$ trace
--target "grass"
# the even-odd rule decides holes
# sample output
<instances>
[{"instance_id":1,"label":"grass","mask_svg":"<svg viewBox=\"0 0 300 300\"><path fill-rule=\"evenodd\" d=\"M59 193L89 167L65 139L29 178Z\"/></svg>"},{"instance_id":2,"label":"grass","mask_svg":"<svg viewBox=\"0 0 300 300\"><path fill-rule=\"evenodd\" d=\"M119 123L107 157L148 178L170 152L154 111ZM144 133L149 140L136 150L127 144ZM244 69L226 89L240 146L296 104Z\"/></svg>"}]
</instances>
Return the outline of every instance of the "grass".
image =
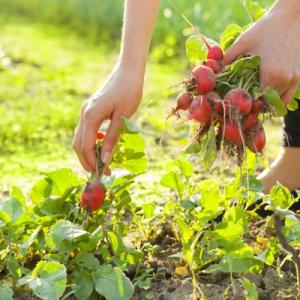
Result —
<instances>
[{"instance_id":1,"label":"grass","mask_svg":"<svg viewBox=\"0 0 300 300\"><path fill-rule=\"evenodd\" d=\"M71 146L73 131L76 125L82 103L106 78L113 66L118 49L109 50L100 44L98 46L68 29L37 22L31 22L23 18L0 15L1 34L0 39L0 110L2 117L0 121L0 142L2 146L0 150L0 191L5 192L15 185L28 188L33 181L45 171L65 167L70 167L78 172L82 172ZM181 81L186 73L186 59L172 61L164 65L151 61L146 72L144 97L138 112L135 116L136 122L143 128L149 162L149 170L146 175L140 178L138 193L151 199L159 199L153 192L161 175L162 167L168 160L178 157L181 148L186 141L187 131L186 127L175 120L166 121L166 115L172 105L173 97L167 97L168 88ZM275 157L280 141L279 124L268 126L269 143L266 156L270 161ZM215 173L203 173L204 178ZM172 91L179 89L173 86Z\"/></svg>"},{"instance_id":2,"label":"grass","mask_svg":"<svg viewBox=\"0 0 300 300\"><path fill-rule=\"evenodd\" d=\"M61 27L68 28L84 36L97 43L105 41L105 43L113 47L117 45L119 41L124 0L118 0L103 1L93 0L32 0L28 1L18 0L0 0L1 14L26 16L28 19L58 25ZM243 0L227 0L203 1L187 0L183 1L175 0L165 0L161 2L159 17L153 39L153 44L152 59L161 62L166 62L168 58L172 58L181 55L184 47L185 37L188 25L170 3L172 3L196 26L204 33L213 38L217 39L227 25L231 23L237 23L241 25L245 25L249 23L249 17L243 6ZM274 1L268 0L262 0L258 3L264 7L266 7Z\"/></svg>"}]
</instances>

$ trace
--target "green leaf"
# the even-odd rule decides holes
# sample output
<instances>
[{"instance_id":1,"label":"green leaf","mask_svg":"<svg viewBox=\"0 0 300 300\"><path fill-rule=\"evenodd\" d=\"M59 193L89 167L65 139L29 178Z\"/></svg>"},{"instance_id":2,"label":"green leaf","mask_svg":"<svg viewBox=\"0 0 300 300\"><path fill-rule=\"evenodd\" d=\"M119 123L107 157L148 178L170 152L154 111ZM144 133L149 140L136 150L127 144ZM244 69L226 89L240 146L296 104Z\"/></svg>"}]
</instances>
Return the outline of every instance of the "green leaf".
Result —
<instances>
[{"instance_id":1,"label":"green leaf","mask_svg":"<svg viewBox=\"0 0 300 300\"><path fill-rule=\"evenodd\" d=\"M3 282L5 281L0 281L0 300L13 300L13 293L14 295L12 288L8 286L8 285Z\"/></svg>"},{"instance_id":2,"label":"green leaf","mask_svg":"<svg viewBox=\"0 0 300 300\"><path fill-rule=\"evenodd\" d=\"M72 289L75 293L73 294L78 298L76 299L84 300L89 299L89 298L92 293L94 289L94 285L93 276L88 272L84 270L80 270L79 272L75 272L73 282Z\"/></svg>"},{"instance_id":3,"label":"green leaf","mask_svg":"<svg viewBox=\"0 0 300 300\"><path fill-rule=\"evenodd\" d=\"M63 169L58 170L47 173L47 178L50 179L53 185L52 193L53 195L62 196L65 192L65 191L71 187L77 186L83 183L83 182L72 170L67 168L63 168Z\"/></svg>"},{"instance_id":4,"label":"green leaf","mask_svg":"<svg viewBox=\"0 0 300 300\"><path fill-rule=\"evenodd\" d=\"M223 33L222 33L220 41L220 44L223 50L225 50L229 48L234 42L241 33L242 32L242 28L239 25L235 24L231 24L229 25L228 25Z\"/></svg>"},{"instance_id":5,"label":"green leaf","mask_svg":"<svg viewBox=\"0 0 300 300\"><path fill-rule=\"evenodd\" d=\"M202 61L206 60L207 56L207 49L201 38L199 34L194 34L189 37L186 42L186 53L189 60L193 65L195 65L202 62ZM214 45L217 43L211 39L207 39L207 40L210 45Z\"/></svg>"},{"instance_id":6,"label":"green leaf","mask_svg":"<svg viewBox=\"0 0 300 300\"><path fill-rule=\"evenodd\" d=\"M201 143L201 149L200 153L201 161L205 167L209 170L212 166L215 161L217 156L216 137L215 132L213 127L211 127L208 133L202 138Z\"/></svg>"},{"instance_id":7,"label":"green leaf","mask_svg":"<svg viewBox=\"0 0 300 300\"><path fill-rule=\"evenodd\" d=\"M255 257L257 259L270 266L274 263L276 256L276 251L277 239L274 237L269 240L267 248L261 253Z\"/></svg>"},{"instance_id":8,"label":"green leaf","mask_svg":"<svg viewBox=\"0 0 300 300\"><path fill-rule=\"evenodd\" d=\"M111 231L107 233L111 245L114 253L116 255L120 254L119 253L123 248L123 243L121 238L114 232Z\"/></svg>"},{"instance_id":9,"label":"green leaf","mask_svg":"<svg viewBox=\"0 0 300 300\"><path fill-rule=\"evenodd\" d=\"M246 300L258 300L259 298L259 294L257 290L256 285L246 278L243 278L243 285L246 291L247 291Z\"/></svg>"},{"instance_id":10,"label":"green leaf","mask_svg":"<svg viewBox=\"0 0 300 300\"><path fill-rule=\"evenodd\" d=\"M83 268L90 271L97 270L97 269L99 266L99 262L97 258L91 253L82 251L76 255L75 262L81 266Z\"/></svg>"},{"instance_id":11,"label":"green leaf","mask_svg":"<svg viewBox=\"0 0 300 300\"><path fill-rule=\"evenodd\" d=\"M201 218L212 219L219 213L219 210L220 204L223 200L222 194L220 192L218 184L212 179L206 179L208 180L204 180L198 185L200 192L201 196L199 200L199 204L202 208L202 209L200 213Z\"/></svg>"},{"instance_id":12,"label":"green leaf","mask_svg":"<svg viewBox=\"0 0 300 300\"><path fill-rule=\"evenodd\" d=\"M300 242L300 223L298 219L295 215L287 215L285 219L285 234L290 242Z\"/></svg>"},{"instance_id":13,"label":"green leaf","mask_svg":"<svg viewBox=\"0 0 300 300\"><path fill-rule=\"evenodd\" d=\"M230 69L232 73L236 73L236 76L238 76L242 77L241 74L249 74L249 71L253 72L258 71L260 63L260 57L258 56L246 56L240 58L235 61L230 65Z\"/></svg>"},{"instance_id":14,"label":"green leaf","mask_svg":"<svg viewBox=\"0 0 300 300\"><path fill-rule=\"evenodd\" d=\"M294 201L291 194L289 190L283 186L279 184L276 185L271 188L271 190L269 196L270 202L271 200L271 205L274 210L278 208L285 209L289 208L289 207L293 202Z\"/></svg>"},{"instance_id":15,"label":"green leaf","mask_svg":"<svg viewBox=\"0 0 300 300\"><path fill-rule=\"evenodd\" d=\"M69 242L77 240L80 238L88 236L89 233L87 231L83 230L77 225L69 221L65 220L59 220L52 226L49 232L46 236L46 241L49 247L52 251L56 251L59 250L64 247L63 242L65 241L69 241Z\"/></svg>"},{"instance_id":16,"label":"green leaf","mask_svg":"<svg viewBox=\"0 0 300 300\"><path fill-rule=\"evenodd\" d=\"M214 272L219 271L226 273L240 273L249 271L249 270L257 264L256 260L250 257L243 257L235 256L227 255L229 256L224 256L219 263L220 264L208 266L207 272L210 273Z\"/></svg>"},{"instance_id":17,"label":"green leaf","mask_svg":"<svg viewBox=\"0 0 300 300\"><path fill-rule=\"evenodd\" d=\"M124 122L124 127L125 125L126 132L133 133L139 133L140 131L140 130L133 122L126 118L123 118Z\"/></svg>"},{"instance_id":18,"label":"green leaf","mask_svg":"<svg viewBox=\"0 0 300 300\"><path fill-rule=\"evenodd\" d=\"M181 196L184 190L185 186L183 182L179 176L174 172L169 172L163 176L160 182L162 186L177 190L178 193L181 198Z\"/></svg>"},{"instance_id":19,"label":"green leaf","mask_svg":"<svg viewBox=\"0 0 300 300\"><path fill-rule=\"evenodd\" d=\"M52 184L48 181L50 180L42 179L41 179L34 185L30 193L29 192L29 196L33 203L38 204L46 198L48 198L50 195L52 187L51 188Z\"/></svg>"},{"instance_id":20,"label":"green leaf","mask_svg":"<svg viewBox=\"0 0 300 300\"><path fill-rule=\"evenodd\" d=\"M0 202L0 210L5 213L0 217L6 220L7 221L8 220L7 215L8 215L12 222L16 222L21 216L24 212L23 206L21 202L13 197L2 202Z\"/></svg>"},{"instance_id":21,"label":"green leaf","mask_svg":"<svg viewBox=\"0 0 300 300\"><path fill-rule=\"evenodd\" d=\"M103 236L103 228L101 224L98 228L91 233L88 240L85 240L79 243L80 250L81 249L85 251L90 251L94 250L97 246L102 240Z\"/></svg>"},{"instance_id":22,"label":"green leaf","mask_svg":"<svg viewBox=\"0 0 300 300\"><path fill-rule=\"evenodd\" d=\"M141 263L141 259L143 258L143 252L137 250L124 247L124 249L119 255L120 260L125 263L129 265L131 265Z\"/></svg>"},{"instance_id":23,"label":"green leaf","mask_svg":"<svg viewBox=\"0 0 300 300\"><path fill-rule=\"evenodd\" d=\"M147 167L147 159L145 158L140 158L138 159L127 159L120 163L119 166L120 167L137 174L143 173L146 171Z\"/></svg>"},{"instance_id":24,"label":"green leaf","mask_svg":"<svg viewBox=\"0 0 300 300\"><path fill-rule=\"evenodd\" d=\"M193 238L194 231L191 226L186 223L182 218L177 218L177 220L176 220L179 226L180 232L180 237L182 241L183 245L189 244L191 240L192 236Z\"/></svg>"},{"instance_id":25,"label":"green leaf","mask_svg":"<svg viewBox=\"0 0 300 300\"><path fill-rule=\"evenodd\" d=\"M13 187L10 193L11 197L17 200L21 203L24 208L26 204L26 203L24 194L22 192L19 188L15 187Z\"/></svg>"},{"instance_id":26,"label":"green leaf","mask_svg":"<svg viewBox=\"0 0 300 300\"><path fill-rule=\"evenodd\" d=\"M236 224L238 224L242 226L244 231L246 231L248 227L247 215L243 208L241 207L236 206L232 207L229 207L231 208L227 209L223 219L223 222L232 222Z\"/></svg>"},{"instance_id":27,"label":"green leaf","mask_svg":"<svg viewBox=\"0 0 300 300\"><path fill-rule=\"evenodd\" d=\"M154 215L154 214L156 207L157 206L152 203L146 203L142 205L141 206L142 210L143 208L143 213L146 219L152 218Z\"/></svg>"},{"instance_id":28,"label":"green leaf","mask_svg":"<svg viewBox=\"0 0 300 300\"><path fill-rule=\"evenodd\" d=\"M299 85L296 92L294 96L296 100L297 99L300 99L300 85Z\"/></svg>"},{"instance_id":29,"label":"green leaf","mask_svg":"<svg viewBox=\"0 0 300 300\"><path fill-rule=\"evenodd\" d=\"M122 136L122 140L123 144L122 145L124 148L133 149L135 153L136 152L143 152L145 148L145 144L143 138L138 134L123 134Z\"/></svg>"},{"instance_id":30,"label":"green leaf","mask_svg":"<svg viewBox=\"0 0 300 300\"><path fill-rule=\"evenodd\" d=\"M22 276L22 271L21 267L17 261L13 258L12 258L7 261L7 267L9 271L9 272L13 277L16 281L17 280Z\"/></svg>"},{"instance_id":31,"label":"green leaf","mask_svg":"<svg viewBox=\"0 0 300 300\"><path fill-rule=\"evenodd\" d=\"M132 283L130 281L122 271L122 270L117 267L114 268L110 265L103 265L95 272L93 274L94 281L96 290L99 294L103 296L108 300L130 300L132 296L134 291Z\"/></svg>"},{"instance_id":32,"label":"green leaf","mask_svg":"<svg viewBox=\"0 0 300 300\"><path fill-rule=\"evenodd\" d=\"M287 109L290 111L294 111L298 109L299 105L298 101L296 100L298 99L292 99L290 103L287 105Z\"/></svg>"},{"instance_id":33,"label":"green leaf","mask_svg":"<svg viewBox=\"0 0 300 300\"><path fill-rule=\"evenodd\" d=\"M12 219L11 218L9 214L5 212L0 209L0 228L5 227L7 223L11 222Z\"/></svg>"},{"instance_id":34,"label":"green leaf","mask_svg":"<svg viewBox=\"0 0 300 300\"><path fill-rule=\"evenodd\" d=\"M264 89L264 93L266 101L272 106L273 110L273 114L276 116L283 116L287 114L287 109L280 97L280 96L277 91L268 87Z\"/></svg>"},{"instance_id":35,"label":"green leaf","mask_svg":"<svg viewBox=\"0 0 300 300\"><path fill-rule=\"evenodd\" d=\"M190 162L186 160L182 159L178 159L174 161L174 163L179 169L183 175L184 176L188 178L189 176L190 178L193 173L193 164Z\"/></svg>"},{"instance_id":36,"label":"green leaf","mask_svg":"<svg viewBox=\"0 0 300 300\"><path fill-rule=\"evenodd\" d=\"M193 141L184 148L184 152L188 154L195 154L200 152L201 148L201 146L199 142L195 141Z\"/></svg>"},{"instance_id":37,"label":"green leaf","mask_svg":"<svg viewBox=\"0 0 300 300\"><path fill-rule=\"evenodd\" d=\"M222 245L227 246L236 241L240 241L245 231L243 227L243 224L237 223L231 222L233 221L227 221L229 222L219 224L214 231L214 238Z\"/></svg>"},{"instance_id":38,"label":"green leaf","mask_svg":"<svg viewBox=\"0 0 300 300\"><path fill-rule=\"evenodd\" d=\"M244 5L252 22L254 22L258 20L265 15L266 10L261 7L258 3L250 0L244 0Z\"/></svg>"},{"instance_id":39,"label":"green leaf","mask_svg":"<svg viewBox=\"0 0 300 300\"><path fill-rule=\"evenodd\" d=\"M18 286L29 284L29 287L33 290L34 295L44 300L55 300L60 298L63 294L65 290L66 286L66 270L65 266L59 263L54 261L50 262L40 261L29 276L22 278L18 281Z\"/></svg>"}]
</instances>

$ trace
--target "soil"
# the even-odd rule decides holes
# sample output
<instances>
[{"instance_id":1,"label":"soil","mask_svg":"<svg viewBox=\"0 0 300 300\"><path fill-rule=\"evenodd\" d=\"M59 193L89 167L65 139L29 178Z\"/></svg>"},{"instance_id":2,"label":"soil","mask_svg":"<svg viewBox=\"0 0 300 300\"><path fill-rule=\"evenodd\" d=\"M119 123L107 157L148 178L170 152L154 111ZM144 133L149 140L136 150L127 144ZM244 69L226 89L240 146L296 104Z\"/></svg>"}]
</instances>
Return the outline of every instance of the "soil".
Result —
<instances>
[{"instance_id":1,"label":"soil","mask_svg":"<svg viewBox=\"0 0 300 300\"><path fill-rule=\"evenodd\" d=\"M148 241L152 244L160 245L160 249L157 253L153 254L151 261L146 261L142 264L144 269L153 269L153 279L151 288L147 291L138 289L137 288L131 300L198 300L202 299L198 289L193 287L193 283L190 274L185 277L176 274L175 270L181 263L176 259L170 259L170 255L180 252L180 247L175 238L171 229L164 226L161 226L158 232L154 235L152 240ZM255 284L258 290L260 300L281 300L285 299L292 300L300 300L297 296L297 290L294 265L289 261L280 267L282 272L278 273L275 267L265 267L262 274L245 274L234 278L235 292L233 292L231 279L229 274L220 273L198 275L197 281L205 295L207 300L241 300L246 298L242 283L242 277L246 278ZM250 244L255 243L258 236L267 238L274 235L273 231L266 221L260 220L249 224L249 231L245 237L246 242ZM34 300L38 299L27 292L20 292L13 298L16 300ZM132 280L135 276L135 267L127 272L127 276ZM65 299L71 300L76 299L72 296ZM98 297L99 300L104 298ZM134 244L129 245L134 247Z\"/></svg>"}]
</instances>

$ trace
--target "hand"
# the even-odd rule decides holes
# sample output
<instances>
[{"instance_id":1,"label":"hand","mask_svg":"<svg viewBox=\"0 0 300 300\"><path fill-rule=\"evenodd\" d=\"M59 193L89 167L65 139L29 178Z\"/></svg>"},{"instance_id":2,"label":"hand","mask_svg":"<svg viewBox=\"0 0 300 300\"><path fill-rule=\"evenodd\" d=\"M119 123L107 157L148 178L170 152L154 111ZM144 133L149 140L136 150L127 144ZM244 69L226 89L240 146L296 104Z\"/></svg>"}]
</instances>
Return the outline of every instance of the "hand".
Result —
<instances>
[{"instance_id":1,"label":"hand","mask_svg":"<svg viewBox=\"0 0 300 300\"><path fill-rule=\"evenodd\" d=\"M300 37L300 6L296 1L290 0L288 1L278 1L262 19L258 21L238 38L238 40L226 51L223 62L227 64L231 62L239 56L243 54L259 55L261 57L260 76L261 87L270 87L276 89L279 93L284 103L288 103L293 97L296 91L300 81L300 61L299 57Z\"/></svg>"},{"instance_id":2,"label":"hand","mask_svg":"<svg viewBox=\"0 0 300 300\"><path fill-rule=\"evenodd\" d=\"M76 152L81 163L85 170L94 172L96 167L96 154L95 150L96 138L96 134L104 120L111 120L102 148L101 161L107 165L110 161L114 147L118 140L119 136L118 130L123 124L122 117L129 117L134 113L138 106L142 97L143 79L144 76L143 71L138 70L133 67L131 69L118 66L112 73L104 85L83 105L79 122L76 129L73 141L73 147Z\"/></svg>"}]
</instances>

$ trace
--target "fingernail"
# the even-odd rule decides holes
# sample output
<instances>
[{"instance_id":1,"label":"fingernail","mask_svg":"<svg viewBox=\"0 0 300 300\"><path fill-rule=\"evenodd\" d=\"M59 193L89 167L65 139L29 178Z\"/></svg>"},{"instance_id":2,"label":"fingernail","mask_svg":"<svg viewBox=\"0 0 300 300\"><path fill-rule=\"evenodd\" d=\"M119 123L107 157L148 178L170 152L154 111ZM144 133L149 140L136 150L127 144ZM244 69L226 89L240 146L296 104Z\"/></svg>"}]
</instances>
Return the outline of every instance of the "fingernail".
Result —
<instances>
[{"instance_id":1,"label":"fingernail","mask_svg":"<svg viewBox=\"0 0 300 300\"><path fill-rule=\"evenodd\" d=\"M105 152L101 155L101 159L104 164L108 164L110 159L110 152L108 151L103 151Z\"/></svg>"}]
</instances>

